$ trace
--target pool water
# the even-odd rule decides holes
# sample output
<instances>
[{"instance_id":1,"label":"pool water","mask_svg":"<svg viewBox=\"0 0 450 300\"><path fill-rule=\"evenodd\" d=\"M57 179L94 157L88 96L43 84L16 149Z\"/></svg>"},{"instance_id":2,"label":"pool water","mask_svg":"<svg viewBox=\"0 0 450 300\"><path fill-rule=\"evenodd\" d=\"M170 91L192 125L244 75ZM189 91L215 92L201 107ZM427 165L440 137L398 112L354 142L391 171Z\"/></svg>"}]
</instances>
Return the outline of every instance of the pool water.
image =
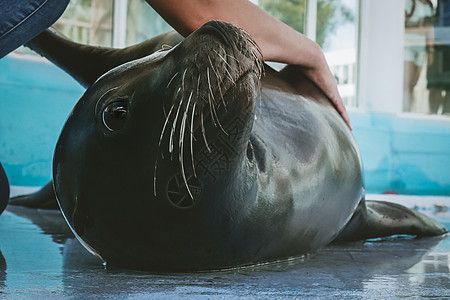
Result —
<instances>
[{"instance_id":1,"label":"pool water","mask_svg":"<svg viewBox=\"0 0 450 300\"><path fill-rule=\"evenodd\" d=\"M398 299L419 297L441 299L450 299L450 236L417 239L405 237L395 237L341 245L330 246L310 255L272 263L248 267L212 272L188 273L155 273L113 268L107 266L86 251L72 235L59 211L41 210L10 206L0 217L0 298L58 298L85 298L94 295L98 298L129 299L172 299L177 298L200 299L264 299L287 298L330 299ZM450 211L442 208L438 210L423 210L450 229Z\"/></svg>"}]
</instances>

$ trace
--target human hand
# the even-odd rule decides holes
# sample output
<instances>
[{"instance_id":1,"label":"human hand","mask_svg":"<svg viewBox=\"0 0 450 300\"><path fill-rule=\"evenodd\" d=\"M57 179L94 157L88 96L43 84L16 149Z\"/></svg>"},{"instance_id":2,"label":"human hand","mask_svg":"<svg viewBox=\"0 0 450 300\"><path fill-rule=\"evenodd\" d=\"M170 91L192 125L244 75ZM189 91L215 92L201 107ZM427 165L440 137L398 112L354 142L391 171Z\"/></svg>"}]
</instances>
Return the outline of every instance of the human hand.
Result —
<instances>
[{"instance_id":1,"label":"human hand","mask_svg":"<svg viewBox=\"0 0 450 300\"><path fill-rule=\"evenodd\" d=\"M331 72L324 58L323 58L321 63L311 68L304 70L304 74L323 92L330 102L340 115L351 131L353 127L343 101L339 93L335 79L334 75Z\"/></svg>"},{"instance_id":2,"label":"human hand","mask_svg":"<svg viewBox=\"0 0 450 300\"><path fill-rule=\"evenodd\" d=\"M352 129L353 131L353 127L352 125L348 114L343 101L339 94L340 93L336 94L334 98L328 98L330 102L335 108L341 116L351 131Z\"/></svg>"}]
</instances>

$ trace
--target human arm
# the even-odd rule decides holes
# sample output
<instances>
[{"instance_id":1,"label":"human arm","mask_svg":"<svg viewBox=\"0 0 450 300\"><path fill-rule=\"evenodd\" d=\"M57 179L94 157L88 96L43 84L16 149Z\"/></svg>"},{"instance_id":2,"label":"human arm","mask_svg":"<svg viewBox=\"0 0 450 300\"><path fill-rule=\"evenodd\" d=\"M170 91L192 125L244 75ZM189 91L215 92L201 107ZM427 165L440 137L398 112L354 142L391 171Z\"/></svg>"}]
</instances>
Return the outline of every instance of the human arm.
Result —
<instances>
[{"instance_id":1,"label":"human arm","mask_svg":"<svg viewBox=\"0 0 450 300\"><path fill-rule=\"evenodd\" d=\"M314 42L280 21L272 17L256 5L246 0L146 0L170 25L182 35L187 36L208 21L217 20L228 22L249 32L260 48L264 59L268 61L281 62L299 66L305 75L322 90L350 128L352 128L349 117L338 91L334 77L330 70L320 47Z\"/></svg>"}]
</instances>

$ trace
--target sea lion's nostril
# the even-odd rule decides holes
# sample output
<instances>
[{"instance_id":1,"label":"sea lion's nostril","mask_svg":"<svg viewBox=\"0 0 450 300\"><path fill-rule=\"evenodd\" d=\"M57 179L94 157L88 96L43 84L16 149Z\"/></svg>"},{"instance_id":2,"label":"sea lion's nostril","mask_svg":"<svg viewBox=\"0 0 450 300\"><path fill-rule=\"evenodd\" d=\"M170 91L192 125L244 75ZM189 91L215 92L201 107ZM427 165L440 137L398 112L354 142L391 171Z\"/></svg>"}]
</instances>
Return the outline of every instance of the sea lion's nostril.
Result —
<instances>
[{"instance_id":1,"label":"sea lion's nostril","mask_svg":"<svg viewBox=\"0 0 450 300\"><path fill-rule=\"evenodd\" d=\"M210 34L218 38L228 47L232 47L232 45L229 39L227 34L222 26L216 21L212 21L207 23L197 30L198 33L205 34Z\"/></svg>"}]
</instances>

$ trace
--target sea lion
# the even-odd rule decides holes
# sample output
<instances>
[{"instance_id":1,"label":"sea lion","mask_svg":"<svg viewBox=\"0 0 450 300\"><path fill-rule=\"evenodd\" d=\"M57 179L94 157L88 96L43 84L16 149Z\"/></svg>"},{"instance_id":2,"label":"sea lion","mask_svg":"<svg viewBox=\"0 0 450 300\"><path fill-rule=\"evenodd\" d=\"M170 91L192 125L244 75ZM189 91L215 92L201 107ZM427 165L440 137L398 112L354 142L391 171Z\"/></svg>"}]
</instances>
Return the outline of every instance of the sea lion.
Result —
<instances>
[{"instance_id":1,"label":"sea lion","mask_svg":"<svg viewBox=\"0 0 450 300\"><path fill-rule=\"evenodd\" d=\"M136 46L123 52L116 50L78 45L47 32L29 45L70 73L88 88L71 113L62 131L55 149L53 175L54 189L63 215L77 237L86 248L107 262L122 267L169 271L187 271L225 268L274 260L307 253L332 242L395 234L436 235L447 232L445 227L424 216L389 203L365 201L361 159L357 145L349 129L320 91L301 77L294 66L278 73L266 67L266 74L262 77L262 62L257 46L245 32L227 23L213 21L206 24L174 47L142 57L145 46ZM96 71L95 76L81 68L81 63Z\"/></svg>"}]
</instances>

